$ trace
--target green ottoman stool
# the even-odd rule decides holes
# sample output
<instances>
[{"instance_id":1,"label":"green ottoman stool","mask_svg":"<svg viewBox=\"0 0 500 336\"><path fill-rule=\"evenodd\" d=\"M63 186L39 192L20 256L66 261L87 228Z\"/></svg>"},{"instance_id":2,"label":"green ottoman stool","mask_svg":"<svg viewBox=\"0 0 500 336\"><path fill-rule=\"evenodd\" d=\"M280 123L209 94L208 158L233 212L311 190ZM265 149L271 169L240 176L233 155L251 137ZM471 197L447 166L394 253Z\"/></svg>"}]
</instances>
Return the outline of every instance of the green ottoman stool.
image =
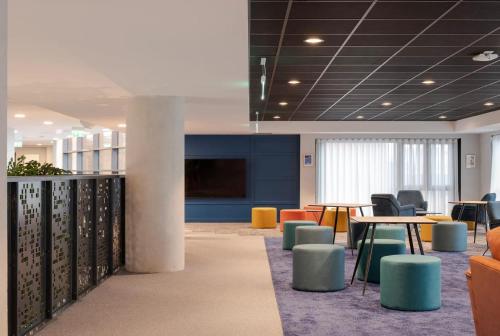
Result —
<instances>
[{"instance_id":1,"label":"green ottoman stool","mask_svg":"<svg viewBox=\"0 0 500 336\"><path fill-rule=\"evenodd\" d=\"M441 305L441 261L438 257L419 255L393 255L381 258L380 270L381 274L380 281L380 299L381 305L389 309L409 311L426 311L439 309Z\"/></svg>"},{"instance_id":2,"label":"green ottoman stool","mask_svg":"<svg viewBox=\"0 0 500 336\"><path fill-rule=\"evenodd\" d=\"M377 225L374 238L377 239L392 239L406 241L406 231L405 227L397 225ZM368 231L367 238L368 240L371 236L372 227L370 227Z\"/></svg>"},{"instance_id":3,"label":"green ottoman stool","mask_svg":"<svg viewBox=\"0 0 500 336\"><path fill-rule=\"evenodd\" d=\"M310 291L318 291L322 292L329 291L337 291L345 288L345 275L344 271L345 255L343 246L335 245L331 244L315 244L295 245L293 249L293 280L292 287L297 290Z\"/></svg>"},{"instance_id":4,"label":"green ottoman stool","mask_svg":"<svg viewBox=\"0 0 500 336\"><path fill-rule=\"evenodd\" d=\"M467 250L467 224L462 222L439 222L432 225L432 249L436 251L451 252L462 252Z\"/></svg>"},{"instance_id":5,"label":"green ottoman stool","mask_svg":"<svg viewBox=\"0 0 500 336\"><path fill-rule=\"evenodd\" d=\"M292 249L295 244L295 235L296 227L301 226L317 226L317 223L313 221L299 220L295 220L293 221L287 221L284 223L283 238L283 250L292 250Z\"/></svg>"},{"instance_id":6,"label":"green ottoman stool","mask_svg":"<svg viewBox=\"0 0 500 336\"><path fill-rule=\"evenodd\" d=\"M295 245L308 244L333 244L333 228L328 226L297 226L295 234Z\"/></svg>"},{"instance_id":7,"label":"green ottoman stool","mask_svg":"<svg viewBox=\"0 0 500 336\"><path fill-rule=\"evenodd\" d=\"M374 239L373 252L367 279L368 282L376 283L380 283L380 261L382 257L394 255L406 254L406 246L404 241L393 239ZM356 274L358 280L364 281L366 264L370 246L369 239L367 239L361 256ZM362 242L363 241L358 241L358 252ZM378 229L376 231L377 234Z\"/></svg>"}]
</instances>

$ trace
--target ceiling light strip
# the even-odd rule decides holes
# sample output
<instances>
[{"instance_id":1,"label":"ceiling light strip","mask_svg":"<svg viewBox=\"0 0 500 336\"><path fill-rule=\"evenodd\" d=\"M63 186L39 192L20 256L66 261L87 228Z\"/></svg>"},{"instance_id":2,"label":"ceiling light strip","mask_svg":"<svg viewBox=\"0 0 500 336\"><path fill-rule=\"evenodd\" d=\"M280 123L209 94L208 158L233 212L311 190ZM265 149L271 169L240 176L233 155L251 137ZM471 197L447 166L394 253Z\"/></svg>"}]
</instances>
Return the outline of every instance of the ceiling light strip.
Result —
<instances>
[{"instance_id":1,"label":"ceiling light strip","mask_svg":"<svg viewBox=\"0 0 500 336\"><path fill-rule=\"evenodd\" d=\"M288 119L288 121L292 120L292 119L301 106L305 101L313 90L317 85L327 71L328 69L335 60L340 53L360 26L377 3L377 0L374 0L371 4L366 10L363 15L349 34L344 40L339 48L330 60L312 86L303 98L299 103Z\"/></svg>"},{"instance_id":2,"label":"ceiling light strip","mask_svg":"<svg viewBox=\"0 0 500 336\"><path fill-rule=\"evenodd\" d=\"M367 80L381 68L384 66L418 38L428 30L459 5L464 0L460 0L455 3L443 13L415 36L397 51L366 76L363 80L359 82L352 88L329 107L315 118L316 121L320 119L324 115L341 101L350 94ZM348 118L354 114L354 111L341 119L344 120Z\"/></svg>"},{"instance_id":3,"label":"ceiling light strip","mask_svg":"<svg viewBox=\"0 0 500 336\"><path fill-rule=\"evenodd\" d=\"M265 99L265 103L262 115L262 120L264 120L267 111L268 103L272 88L277 66L279 60L281 49L283 42L287 24L293 3L293 0L289 0L288 3L283 25L281 30L280 37L275 57L272 71L271 76L268 87L267 98Z\"/></svg>"},{"instance_id":4,"label":"ceiling light strip","mask_svg":"<svg viewBox=\"0 0 500 336\"><path fill-rule=\"evenodd\" d=\"M448 114L451 112L470 106L478 104L486 100L487 101L496 98L500 96L500 93L496 95L492 96L478 100L468 104L460 106L460 107L447 110L443 112L440 112L428 117L424 118L424 120L429 119L431 119L442 114ZM466 115L477 113L481 113L484 111L479 111L475 112L472 112ZM500 80L496 82L494 83L499 83L500 81ZM469 92L465 94L468 94L472 92Z\"/></svg>"},{"instance_id":5,"label":"ceiling light strip","mask_svg":"<svg viewBox=\"0 0 500 336\"><path fill-rule=\"evenodd\" d=\"M486 68L499 62L500 60L498 60L473 71L453 80L449 82L418 96L409 100L390 109L385 112L388 112L397 108L401 106L405 105L422 97L426 95L442 88L454 83L467 77ZM417 110L398 117L398 118L394 119L396 120L409 116L418 112L419 110ZM383 113L378 114L378 115L371 118L372 119L380 115L385 114ZM422 110L431 107L431 106L426 107L421 109L420 110ZM496 83L497 82L494 82L487 85L486 86ZM441 102L439 103L442 103L448 101L446 100Z\"/></svg>"},{"instance_id":6,"label":"ceiling light strip","mask_svg":"<svg viewBox=\"0 0 500 336\"><path fill-rule=\"evenodd\" d=\"M378 100L379 100L403 86L414 80L418 77L421 76L427 72L451 58L469 48L480 41L488 36L493 34L498 31L500 27L494 28L494 30L487 34L482 36L474 41L470 43L466 46L448 56L439 62L431 66L425 70L412 77L401 84L395 87L377 98L373 100L351 113L351 115L356 113L372 104ZM388 111L384 111L384 113Z\"/></svg>"}]
</instances>

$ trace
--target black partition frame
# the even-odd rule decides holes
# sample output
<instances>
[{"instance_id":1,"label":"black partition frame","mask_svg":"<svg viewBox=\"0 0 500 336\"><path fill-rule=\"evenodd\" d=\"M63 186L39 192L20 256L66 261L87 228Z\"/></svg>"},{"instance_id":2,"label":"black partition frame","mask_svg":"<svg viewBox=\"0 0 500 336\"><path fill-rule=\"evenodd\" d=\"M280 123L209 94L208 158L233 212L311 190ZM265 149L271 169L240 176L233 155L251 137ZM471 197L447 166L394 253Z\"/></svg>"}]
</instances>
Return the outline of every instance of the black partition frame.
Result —
<instances>
[{"instance_id":1,"label":"black partition frame","mask_svg":"<svg viewBox=\"0 0 500 336\"><path fill-rule=\"evenodd\" d=\"M23 336L36 330L70 304L91 290L109 276L118 271L124 263L125 206L124 201L125 179L121 176L73 176L55 177L21 177L8 179L8 242L9 246L8 291L9 336Z\"/></svg>"}]
</instances>

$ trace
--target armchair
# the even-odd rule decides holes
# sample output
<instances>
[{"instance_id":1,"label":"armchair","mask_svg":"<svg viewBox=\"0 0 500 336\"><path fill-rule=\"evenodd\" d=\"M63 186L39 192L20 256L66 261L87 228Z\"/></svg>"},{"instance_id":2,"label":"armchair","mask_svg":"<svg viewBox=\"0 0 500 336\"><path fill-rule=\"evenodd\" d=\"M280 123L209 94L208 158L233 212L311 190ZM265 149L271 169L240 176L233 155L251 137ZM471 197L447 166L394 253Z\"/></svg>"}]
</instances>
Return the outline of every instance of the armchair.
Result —
<instances>
[{"instance_id":1,"label":"armchair","mask_svg":"<svg viewBox=\"0 0 500 336\"><path fill-rule=\"evenodd\" d=\"M415 205L411 204L407 205L401 205L393 194L372 194L371 199L372 203L375 204L373 211L374 216L416 216L416 210Z\"/></svg>"},{"instance_id":2,"label":"armchair","mask_svg":"<svg viewBox=\"0 0 500 336\"><path fill-rule=\"evenodd\" d=\"M428 202L424 200L422 193L418 190L400 190L397 195L397 199L400 204L404 206L404 205L408 205L413 204L415 207L417 211L427 211L428 207Z\"/></svg>"},{"instance_id":3,"label":"armchair","mask_svg":"<svg viewBox=\"0 0 500 336\"><path fill-rule=\"evenodd\" d=\"M494 229L498 227L500 227L500 202L489 202L486 207L488 216L490 229Z\"/></svg>"},{"instance_id":4,"label":"armchair","mask_svg":"<svg viewBox=\"0 0 500 336\"><path fill-rule=\"evenodd\" d=\"M498 303L500 300L500 286L497 285L500 281L500 227L488 232L487 236L487 240L491 250L492 258L481 256L472 256L470 259L470 270L466 272L466 276L469 289L471 304L476 332L477 336L490 336L497 335L500 328L500 319L498 319Z\"/></svg>"}]
</instances>

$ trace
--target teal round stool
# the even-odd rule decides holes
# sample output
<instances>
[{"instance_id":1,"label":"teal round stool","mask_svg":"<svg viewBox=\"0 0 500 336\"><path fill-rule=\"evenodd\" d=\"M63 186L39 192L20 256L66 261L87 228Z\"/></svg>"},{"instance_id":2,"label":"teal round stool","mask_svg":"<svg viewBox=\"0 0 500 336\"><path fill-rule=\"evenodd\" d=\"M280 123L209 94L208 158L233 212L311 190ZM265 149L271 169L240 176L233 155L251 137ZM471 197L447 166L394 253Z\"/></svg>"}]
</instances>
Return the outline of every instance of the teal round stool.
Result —
<instances>
[{"instance_id":1,"label":"teal round stool","mask_svg":"<svg viewBox=\"0 0 500 336\"><path fill-rule=\"evenodd\" d=\"M392 239L406 241L406 232L405 227L397 225L377 225L374 237L376 239ZM372 227L371 226L368 230L367 238L368 240L371 236Z\"/></svg>"},{"instance_id":2,"label":"teal round stool","mask_svg":"<svg viewBox=\"0 0 500 336\"><path fill-rule=\"evenodd\" d=\"M467 250L467 224L462 222L439 222L432 225L432 249L436 251L449 252L462 252Z\"/></svg>"},{"instance_id":3,"label":"teal round stool","mask_svg":"<svg viewBox=\"0 0 500 336\"><path fill-rule=\"evenodd\" d=\"M331 244L317 244L295 245L293 249L293 278L292 287L297 290L322 292L331 291L337 291L345 288L345 254L343 246L335 245Z\"/></svg>"},{"instance_id":4,"label":"teal round stool","mask_svg":"<svg viewBox=\"0 0 500 336\"><path fill-rule=\"evenodd\" d=\"M284 223L283 238L283 242L282 244L283 250L292 250L292 249L295 244L295 235L296 227L301 226L317 226L317 223L313 221L299 220L295 220L293 221L287 221Z\"/></svg>"},{"instance_id":5,"label":"teal round stool","mask_svg":"<svg viewBox=\"0 0 500 336\"><path fill-rule=\"evenodd\" d=\"M381 305L389 309L408 311L427 311L439 309L441 305L441 261L438 257L419 255L393 255L381 258L380 270L381 274L380 281L380 299Z\"/></svg>"},{"instance_id":6,"label":"teal round stool","mask_svg":"<svg viewBox=\"0 0 500 336\"><path fill-rule=\"evenodd\" d=\"M397 239L374 239L373 252L367 279L368 282L376 283L380 283L380 261L383 256L406 254L406 249L405 242ZM370 246L369 239L367 239L361 255L358 268L356 274L358 280L364 281L366 264ZM358 241L358 252L361 245L362 241Z\"/></svg>"},{"instance_id":7,"label":"teal round stool","mask_svg":"<svg viewBox=\"0 0 500 336\"><path fill-rule=\"evenodd\" d=\"M295 245L306 244L333 244L333 228L328 226L297 226L295 234Z\"/></svg>"}]
</instances>

